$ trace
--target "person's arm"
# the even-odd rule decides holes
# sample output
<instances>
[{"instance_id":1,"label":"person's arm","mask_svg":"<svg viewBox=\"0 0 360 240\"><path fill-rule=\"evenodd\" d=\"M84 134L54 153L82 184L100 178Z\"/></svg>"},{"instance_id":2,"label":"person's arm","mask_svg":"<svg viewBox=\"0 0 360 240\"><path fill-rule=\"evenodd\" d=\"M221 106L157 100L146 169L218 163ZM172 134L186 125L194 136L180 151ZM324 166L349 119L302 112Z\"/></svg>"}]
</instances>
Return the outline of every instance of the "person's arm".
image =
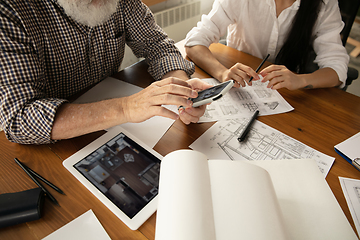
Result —
<instances>
[{"instance_id":1,"label":"person's arm","mask_svg":"<svg viewBox=\"0 0 360 240\"><path fill-rule=\"evenodd\" d=\"M106 129L119 123L119 124L125 121L120 113L122 109L121 99L111 99L106 101L84 104L79 104L65 103L59 107L56 113L51 132L51 139L54 140L66 139L82 135L100 130ZM118 107L118 109L114 108Z\"/></svg>"},{"instance_id":2,"label":"person's arm","mask_svg":"<svg viewBox=\"0 0 360 240\"><path fill-rule=\"evenodd\" d=\"M185 48L187 56L198 66L206 72L221 82L223 82L227 80L223 78L224 71L225 73L228 69L223 65L215 58L207 46L197 45L195 46L186 46Z\"/></svg>"},{"instance_id":3,"label":"person's arm","mask_svg":"<svg viewBox=\"0 0 360 240\"><path fill-rule=\"evenodd\" d=\"M197 45L195 46L189 46L185 47L187 55L194 63L205 71L212 76L221 82L224 82L232 79L236 81L236 85L233 86L237 87L241 86L245 87L247 82L248 84L251 76L254 80L258 80L259 78L257 73L250 67L240 63L237 63L229 69L228 69L223 65L215 58L207 46Z\"/></svg>"},{"instance_id":4,"label":"person's arm","mask_svg":"<svg viewBox=\"0 0 360 240\"><path fill-rule=\"evenodd\" d=\"M314 31L316 34L313 45L314 50L316 54L316 57L314 62L318 65L320 69L330 68L334 70L342 84L339 86L344 88L346 80L348 68L349 56L345 48L342 44L340 34L343 28L344 24L342 20L339 8L337 1L325 1L321 10L320 11L317 22L315 24ZM328 86L334 86L334 81L337 82L333 79L329 79L329 83Z\"/></svg>"},{"instance_id":5,"label":"person's arm","mask_svg":"<svg viewBox=\"0 0 360 240\"><path fill-rule=\"evenodd\" d=\"M68 100L62 98L48 97L49 87L44 70L45 66L49 64L44 56L47 52L41 47L33 37L36 33L36 23L38 18L36 16L30 21L23 20L21 17L26 16L31 12L31 5L14 4L10 5L0 0L0 8L4 10L0 16L0 71L2 75L0 78L0 121L6 137L9 141L22 144L46 144L50 143L51 127L57 108ZM33 32L28 30L33 28Z\"/></svg>"},{"instance_id":6,"label":"person's arm","mask_svg":"<svg viewBox=\"0 0 360 240\"><path fill-rule=\"evenodd\" d=\"M277 65L272 65L261 71L260 75L264 76L263 81L269 81L268 87L272 87L274 89L279 89L284 87L292 90L304 88L321 88L334 87L338 86L343 87L346 81L349 57L340 39L340 33L343 27L343 25L337 1L329 1L323 4L314 28L315 38L313 43L313 47L316 54L315 62L319 67L321 69L309 74L295 74L283 66Z\"/></svg>"},{"instance_id":7,"label":"person's arm","mask_svg":"<svg viewBox=\"0 0 360 240\"><path fill-rule=\"evenodd\" d=\"M71 138L95 131L104 129L127 122L133 122L135 123L144 121L154 116L161 116L175 119L179 118L177 114L161 106L164 105L181 105L187 107L191 107L192 103L188 98L193 98L197 96L197 92L192 90L192 86L185 81L175 78L167 78L163 80L155 82L148 87L141 91L128 97L112 99L88 104L76 104L66 103L59 107L56 113L52 128L51 139L55 140Z\"/></svg>"},{"instance_id":8,"label":"person's arm","mask_svg":"<svg viewBox=\"0 0 360 240\"><path fill-rule=\"evenodd\" d=\"M189 80L189 76L188 75L185 71L181 70L176 70L168 72L162 76L162 79L165 79L171 77L175 77L186 81Z\"/></svg>"},{"instance_id":9,"label":"person's arm","mask_svg":"<svg viewBox=\"0 0 360 240\"><path fill-rule=\"evenodd\" d=\"M338 76L336 72L331 68L322 68L310 74L303 74L302 76L304 80L305 84L305 88L310 88L314 87L315 88L334 87L339 86L342 82L340 81Z\"/></svg>"}]
</instances>

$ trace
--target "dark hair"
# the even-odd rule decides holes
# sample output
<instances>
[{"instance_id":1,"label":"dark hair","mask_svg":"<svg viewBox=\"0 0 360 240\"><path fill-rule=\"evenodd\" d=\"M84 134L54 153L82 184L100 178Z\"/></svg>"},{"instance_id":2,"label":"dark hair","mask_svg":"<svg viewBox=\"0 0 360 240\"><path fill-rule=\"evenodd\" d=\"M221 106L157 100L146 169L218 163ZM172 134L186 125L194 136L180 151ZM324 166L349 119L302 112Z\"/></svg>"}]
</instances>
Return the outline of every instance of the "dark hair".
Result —
<instances>
[{"instance_id":1,"label":"dark hair","mask_svg":"<svg viewBox=\"0 0 360 240\"><path fill-rule=\"evenodd\" d=\"M275 63L284 65L290 70L299 73L305 73L305 68L309 53L311 52L313 43L313 31L315 23L318 17L322 0L301 0L299 8L294 18L292 26L284 43L276 58Z\"/></svg>"}]
</instances>

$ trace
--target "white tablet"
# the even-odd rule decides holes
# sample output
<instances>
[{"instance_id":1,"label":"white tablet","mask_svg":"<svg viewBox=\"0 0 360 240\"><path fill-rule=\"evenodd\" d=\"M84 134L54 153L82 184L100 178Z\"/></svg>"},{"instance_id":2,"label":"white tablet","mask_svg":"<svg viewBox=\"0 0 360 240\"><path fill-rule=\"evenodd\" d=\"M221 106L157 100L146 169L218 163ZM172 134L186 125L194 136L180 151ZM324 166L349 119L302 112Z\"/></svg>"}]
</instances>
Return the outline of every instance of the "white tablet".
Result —
<instances>
[{"instance_id":1,"label":"white tablet","mask_svg":"<svg viewBox=\"0 0 360 240\"><path fill-rule=\"evenodd\" d=\"M156 211L157 205L157 197L159 182L160 164L162 156L141 142L123 129L119 128L114 128L64 161L63 165L91 192L131 229L135 230L139 227Z\"/></svg>"}]
</instances>

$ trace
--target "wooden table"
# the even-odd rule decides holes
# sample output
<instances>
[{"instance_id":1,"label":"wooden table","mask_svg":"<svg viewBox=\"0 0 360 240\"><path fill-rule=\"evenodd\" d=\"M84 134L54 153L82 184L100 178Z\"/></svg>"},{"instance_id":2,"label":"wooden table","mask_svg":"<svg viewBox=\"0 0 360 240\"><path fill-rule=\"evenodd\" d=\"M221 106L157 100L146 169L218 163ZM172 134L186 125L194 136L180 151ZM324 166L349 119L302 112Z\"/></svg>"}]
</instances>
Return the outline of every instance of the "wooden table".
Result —
<instances>
[{"instance_id":1,"label":"wooden table","mask_svg":"<svg viewBox=\"0 0 360 240\"><path fill-rule=\"evenodd\" d=\"M56 206L49 201L45 200L43 217L39 220L0 229L0 239L41 239L87 211L91 208L112 239L154 239L155 231L156 213L136 231L130 230L62 166L62 161L104 133L104 130L69 140L60 141L54 144L44 145L21 145L9 142L2 133L0 137L0 193L15 192L37 187L12 159L16 157L65 191L67 195L61 195L52 190L50 190L60 203L61 207ZM349 221L354 229L354 225L338 180L338 176L360 179L360 173L334 151L334 146L360 131L360 97L345 92L336 88L314 89L290 91L285 89L279 90L280 94L296 109L292 112L268 116L262 116L257 118L262 122L319 151L336 158L335 162L326 179ZM175 150L186 148L214 123L206 123L185 125L180 121L176 121L154 148L160 154L165 155ZM213 44L210 49L214 54L225 66L229 67L238 61L248 65L255 69L261 60L220 44ZM146 71L147 66L144 62L140 62L113 76L145 88L153 80ZM198 67L194 76L202 78L210 77Z\"/></svg>"}]
</instances>

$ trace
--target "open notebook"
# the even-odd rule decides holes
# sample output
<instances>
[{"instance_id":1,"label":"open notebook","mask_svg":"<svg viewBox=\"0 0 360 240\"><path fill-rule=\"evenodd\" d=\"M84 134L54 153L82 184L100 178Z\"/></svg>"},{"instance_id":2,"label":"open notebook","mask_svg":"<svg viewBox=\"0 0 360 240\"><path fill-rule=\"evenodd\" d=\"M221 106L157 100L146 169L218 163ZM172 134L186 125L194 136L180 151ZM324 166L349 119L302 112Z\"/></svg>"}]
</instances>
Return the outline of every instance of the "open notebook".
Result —
<instances>
[{"instance_id":1,"label":"open notebook","mask_svg":"<svg viewBox=\"0 0 360 240\"><path fill-rule=\"evenodd\" d=\"M156 240L196 240L216 240L246 239L271 240L294 239L304 240L333 239L358 239L313 159L289 160L256 161L252 162L224 160L207 160L206 156L200 152L189 150L179 150L169 154L162 160L160 174L159 197L156 227Z\"/></svg>"}]
</instances>

